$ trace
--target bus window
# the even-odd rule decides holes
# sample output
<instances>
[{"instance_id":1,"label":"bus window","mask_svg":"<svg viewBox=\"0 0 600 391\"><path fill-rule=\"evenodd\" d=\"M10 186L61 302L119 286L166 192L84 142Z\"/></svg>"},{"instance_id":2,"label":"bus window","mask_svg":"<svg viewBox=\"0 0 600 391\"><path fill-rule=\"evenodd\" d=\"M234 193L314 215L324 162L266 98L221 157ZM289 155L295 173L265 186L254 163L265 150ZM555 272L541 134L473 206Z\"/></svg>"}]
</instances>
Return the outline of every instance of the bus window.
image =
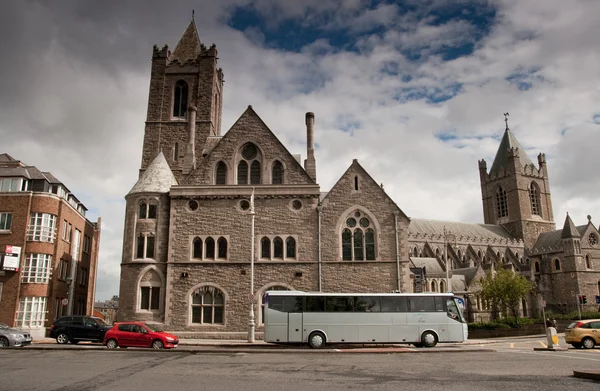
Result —
<instances>
[{"instance_id":1,"label":"bus window","mask_svg":"<svg viewBox=\"0 0 600 391\"><path fill-rule=\"evenodd\" d=\"M325 310L325 298L322 296L307 296L306 299L306 303L305 312L324 312Z\"/></svg>"},{"instance_id":2,"label":"bus window","mask_svg":"<svg viewBox=\"0 0 600 391\"><path fill-rule=\"evenodd\" d=\"M401 297L386 296L380 297L381 305L381 312L407 312L408 302L406 297Z\"/></svg>"},{"instance_id":3,"label":"bus window","mask_svg":"<svg viewBox=\"0 0 600 391\"><path fill-rule=\"evenodd\" d=\"M267 293L268 301L268 308L271 309L282 312L302 312L302 297L300 296L296 297L292 296L270 296L269 297Z\"/></svg>"},{"instance_id":4,"label":"bus window","mask_svg":"<svg viewBox=\"0 0 600 391\"><path fill-rule=\"evenodd\" d=\"M368 296L366 297L354 297L354 312L380 312L379 297L372 297Z\"/></svg>"},{"instance_id":5,"label":"bus window","mask_svg":"<svg viewBox=\"0 0 600 391\"><path fill-rule=\"evenodd\" d=\"M442 312L446 311L445 306L446 298L442 297L435 297L435 311L438 312Z\"/></svg>"},{"instance_id":6,"label":"bus window","mask_svg":"<svg viewBox=\"0 0 600 391\"><path fill-rule=\"evenodd\" d=\"M435 312L435 302L434 297L410 297L410 312Z\"/></svg>"},{"instance_id":7,"label":"bus window","mask_svg":"<svg viewBox=\"0 0 600 391\"><path fill-rule=\"evenodd\" d=\"M353 297L343 296L334 296L326 298L326 312L353 312Z\"/></svg>"},{"instance_id":8,"label":"bus window","mask_svg":"<svg viewBox=\"0 0 600 391\"><path fill-rule=\"evenodd\" d=\"M447 302L447 316L451 318L461 322L464 323L464 319L462 317L458 307L455 302L454 299L448 299Z\"/></svg>"}]
</instances>

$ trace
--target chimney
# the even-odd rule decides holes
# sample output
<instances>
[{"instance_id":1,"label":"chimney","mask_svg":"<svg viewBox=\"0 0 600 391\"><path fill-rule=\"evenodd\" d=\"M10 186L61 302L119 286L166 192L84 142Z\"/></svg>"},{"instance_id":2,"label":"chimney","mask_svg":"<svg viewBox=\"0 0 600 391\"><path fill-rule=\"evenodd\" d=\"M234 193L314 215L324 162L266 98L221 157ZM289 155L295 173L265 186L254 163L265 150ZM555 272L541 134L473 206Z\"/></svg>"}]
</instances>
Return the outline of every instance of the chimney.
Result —
<instances>
[{"instance_id":1,"label":"chimney","mask_svg":"<svg viewBox=\"0 0 600 391\"><path fill-rule=\"evenodd\" d=\"M195 147L195 131L196 113L197 109L194 105L190 105L187 110L188 114L188 141L186 149L186 153L184 159L184 166L183 168L184 174L188 174L192 172L196 168Z\"/></svg>"},{"instance_id":2,"label":"chimney","mask_svg":"<svg viewBox=\"0 0 600 391\"><path fill-rule=\"evenodd\" d=\"M305 117L306 121L307 133L307 157L304 162L304 167L309 176L316 182L317 181L316 174L316 162L314 154L314 120L315 122L314 113L308 111Z\"/></svg>"}]
</instances>

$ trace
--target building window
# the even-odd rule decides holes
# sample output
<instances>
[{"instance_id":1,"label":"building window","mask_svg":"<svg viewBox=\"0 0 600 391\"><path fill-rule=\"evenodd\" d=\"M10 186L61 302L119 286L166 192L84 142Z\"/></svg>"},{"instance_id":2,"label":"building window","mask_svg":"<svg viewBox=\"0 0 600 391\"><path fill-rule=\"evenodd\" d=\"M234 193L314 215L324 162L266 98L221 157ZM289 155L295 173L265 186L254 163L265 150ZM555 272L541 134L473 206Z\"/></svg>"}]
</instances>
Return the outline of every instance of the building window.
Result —
<instances>
[{"instance_id":1,"label":"building window","mask_svg":"<svg viewBox=\"0 0 600 391\"><path fill-rule=\"evenodd\" d=\"M207 236L209 237L195 237L192 243L192 258L200 260L204 260L227 259L228 255L228 241L226 237L220 236L217 241L213 237Z\"/></svg>"},{"instance_id":2,"label":"building window","mask_svg":"<svg viewBox=\"0 0 600 391\"><path fill-rule=\"evenodd\" d=\"M540 273L540 265L538 261L535 261L534 264L534 269L535 273Z\"/></svg>"},{"instance_id":3,"label":"building window","mask_svg":"<svg viewBox=\"0 0 600 391\"><path fill-rule=\"evenodd\" d=\"M496 192L496 194L497 214L499 218L508 216L508 210L507 195L505 190L501 187L499 187Z\"/></svg>"},{"instance_id":4,"label":"building window","mask_svg":"<svg viewBox=\"0 0 600 391\"><path fill-rule=\"evenodd\" d=\"M179 146L178 142L175 142L173 149L173 161L177 162L179 159Z\"/></svg>"},{"instance_id":5,"label":"building window","mask_svg":"<svg viewBox=\"0 0 600 391\"><path fill-rule=\"evenodd\" d=\"M87 254L89 254L91 249L91 237L84 235L83 245L83 249L82 251Z\"/></svg>"},{"instance_id":6,"label":"building window","mask_svg":"<svg viewBox=\"0 0 600 391\"><path fill-rule=\"evenodd\" d=\"M21 272L21 281L24 283L48 283L49 280L52 262L52 256L47 254L26 254L25 260L23 268Z\"/></svg>"},{"instance_id":7,"label":"building window","mask_svg":"<svg viewBox=\"0 0 600 391\"><path fill-rule=\"evenodd\" d=\"M358 176L355 176L354 179L354 190L357 191L359 190L359 181Z\"/></svg>"},{"instance_id":8,"label":"building window","mask_svg":"<svg viewBox=\"0 0 600 391\"><path fill-rule=\"evenodd\" d=\"M140 234L137 238L137 245L136 258L143 259L153 259L154 257L155 238L151 235Z\"/></svg>"},{"instance_id":9,"label":"building window","mask_svg":"<svg viewBox=\"0 0 600 391\"><path fill-rule=\"evenodd\" d=\"M139 213L138 218L141 219L156 219L157 213L157 205L154 203L147 203L146 201L142 201L139 205Z\"/></svg>"},{"instance_id":10,"label":"building window","mask_svg":"<svg viewBox=\"0 0 600 391\"><path fill-rule=\"evenodd\" d=\"M62 234L62 239L66 241L66 242L70 242L71 241L72 225L65 220L63 221Z\"/></svg>"},{"instance_id":11,"label":"building window","mask_svg":"<svg viewBox=\"0 0 600 391\"><path fill-rule=\"evenodd\" d=\"M0 178L0 192L15 192L24 191L28 190L28 181L22 178Z\"/></svg>"},{"instance_id":12,"label":"building window","mask_svg":"<svg viewBox=\"0 0 600 391\"><path fill-rule=\"evenodd\" d=\"M264 236L260 242L260 258L264 260L271 260L276 259L280 260L285 259L292 259L296 258L296 239L289 235L285 240L280 236L275 236L271 238Z\"/></svg>"},{"instance_id":13,"label":"building window","mask_svg":"<svg viewBox=\"0 0 600 391\"><path fill-rule=\"evenodd\" d=\"M437 292L437 285L435 280L431 282L431 292Z\"/></svg>"},{"instance_id":14,"label":"building window","mask_svg":"<svg viewBox=\"0 0 600 391\"><path fill-rule=\"evenodd\" d=\"M540 204L540 194L539 189L536 183L535 182L531 182L529 189L529 194L531 206L532 214L535 215L541 215Z\"/></svg>"},{"instance_id":15,"label":"building window","mask_svg":"<svg viewBox=\"0 0 600 391\"><path fill-rule=\"evenodd\" d=\"M558 259L554 259L554 270L556 271L560 271L561 269L560 260Z\"/></svg>"},{"instance_id":16,"label":"building window","mask_svg":"<svg viewBox=\"0 0 600 391\"><path fill-rule=\"evenodd\" d=\"M224 324L224 297L221 291L214 287L205 287L195 291L192 295L191 302L191 324Z\"/></svg>"},{"instance_id":17,"label":"building window","mask_svg":"<svg viewBox=\"0 0 600 391\"><path fill-rule=\"evenodd\" d=\"M35 241L40 241L54 243L54 234L56 223L56 216L51 214L43 213L32 213L30 219L30 224L28 232L28 240Z\"/></svg>"},{"instance_id":18,"label":"building window","mask_svg":"<svg viewBox=\"0 0 600 391\"><path fill-rule=\"evenodd\" d=\"M342 231L341 237L342 245L342 259L351 261L354 260L376 260L375 237L375 233L371 226L373 226L369 218L359 211L355 211L352 215L347 218L345 223L345 227Z\"/></svg>"},{"instance_id":19,"label":"building window","mask_svg":"<svg viewBox=\"0 0 600 391\"><path fill-rule=\"evenodd\" d=\"M4 212L0 213L0 231L10 231L12 223L12 213L11 213Z\"/></svg>"},{"instance_id":20,"label":"building window","mask_svg":"<svg viewBox=\"0 0 600 391\"><path fill-rule=\"evenodd\" d=\"M62 259L59 261L58 268L58 274L57 278L60 280L66 280L66 279L69 274L69 262L66 260Z\"/></svg>"},{"instance_id":21,"label":"building window","mask_svg":"<svg viewBox=\"0 0 600 391\"><path fill-rule=\"evenodd\" d=\"M212 237L208 237L205 241L206 247L206 258L209 259L214 259L215 257L215 242L213 238Z\"/></svg>"},{"instance_id":22,"label":"building window","mask_svg":"<svg viewBox=\"0 0 600 391\"><path fill-rule=\"evenodd\" d=\"M413 257L418 257L418 247L414 247L413 250Z\"/></svg>"},{"instance_id":23,"label":"building window","mask_svg":"<svg viewBox=\"0 0 600 391\"><path fill-rule=\"evenodd\" d=\"M203 251L203 246L202 239L196 237L193 241L193 258L198 259L202 259Z\"/></svg>"},{"instance_id":24,"label":"building window","mask_svg":"<svg viewBox=\"0 0 600 391\"><path fill-rule=\"evenodd\" d=\"M224 162L219 162L216 167L215 185L216 184L226 184L227 178L227 168ZM239 172L238 170L238 174L239 176Z\"/></svg>"},{"instance_id":25,"label":"building window","mask_svg":"<svg viewBox=\"0 0 600 391\"><path fill-rule=\"evenodd\" d=\"M272 184L283 184L283 166L281 162L277 161L275 161L272 167Z\"/></svg>"},{"instance_id":26,"label":"building window","mask_svg":"<svg viewBox=\"0 0 600 391\"><path fill-rule=\"evenodd\" d=\"M227 257L227 241L224 237L220 237L217 242L218 252L218 258L222 259L226 259Z\"/></svg>"},{"instance_id":27,"label":"building window","mask_svg":"<svg viewBox=\"0 0 600 391\"><path fill-rule=\"evenodd\" d=\"M149 311L154 310L158 310L160 306L160 287L154 286L141 286L141 298L140 309Z\"/></svg>"},{"instance_id":28,"label":"building window","mask_svg":"<svg viewBox=\"0 0 600 391\"><path fill-rule=\"evenodd\" d=\"M261 258L266 259L271 259L271 242L269 238L264 236L261 240Z\"/></svg>"},{"instance_id":29,"label":"building window","mask_svg":"<svg viewBox=\"0 0 600 391\"><path fill-rule=\"evenodd\" d=\"M241 150L237 167L238 168L237 177L238 184L261 184L261 154L257 147L253 143L248 143L243 146ZM249 166L251 170L247 170Z\"/></svg>"},{"instance_id":30,"label":"building window","mask_svg":"<svg viewBox=\"0 0 600 391\"><path fill-rule=\"evenodd\" d=\"M46 297L20 297L19 309L17 315L16 327L43 327L46 317Z\"/></svg>"},{"instance_id":31,"label":"building window","mask_svg":"<svg viewBox=\"0 0 600 391\"><path fill-rule=\"evenodd\" d=\"M290 290L286 287L282 286L273 286L268 288L262 293L261 297L260 316L260 320L261 318L260 324L264 324L265 305L265 301L266 293L270 291L288 291Z\"/></svg>"},{"instance_id":32,"label":"building window","mask_svg":"<svg viewBox=\"0 0 600 391\"><path fill-rule=\"evenodd\" d=\"M440 281L440 292L445 293L447 291L446 286L446 285L445 281L441 280L443 281Z\"/></svg>"},{"instance_id":33,"label":"building window","mask_svg":"<svg viewBox=\"0 0 600 391\"><path fill-rule=\"evenodd\" d=\"M286 254L287 258L295 258L296 256L296 242L294 238L289 236L286 240Z\"/></svg>"},{"instance_id":34,"label":"building window","mask_svg":"<svg viewBox=\"0 0 600 391\"><path fill-rule=\"evenodd\" d=\"M283 240L279 237L275 237L273 241L273 250L274 256L272 256L276 259L283 259Z\"/></svg>"},{"instance_id":35,"label":"building window","mask_svg":"<svg viewBox=\"0 0 600 391\"><path fill-rule=\"evenodd\" d=\"M588 253L585 258L586 262L586 268L589 269L593 269L592 264L592 260L590 255Z\"/></svg>"},{"instance_id":36,"label":"building window","mask_svg":"<svg viewBox=\"0 0 600 391\"><path fill-rule=\"evenodd\" d=\"M184 80L180 80L176 82L174 90L173 117L181 118L185 117L187 111L188 91L188 85Z\"/></svg>"},{"instance_id":37,"label":"building window","mask_svg":"<svg viewBox=\"0 0 600 391\"><path fill-rule=\"evenodd\" d=\"M80 273L79 280L79 284L82 286L87 286L88 282L89 272L88 274L88 269L82 267Z\"/></svg>"}]
</instances>

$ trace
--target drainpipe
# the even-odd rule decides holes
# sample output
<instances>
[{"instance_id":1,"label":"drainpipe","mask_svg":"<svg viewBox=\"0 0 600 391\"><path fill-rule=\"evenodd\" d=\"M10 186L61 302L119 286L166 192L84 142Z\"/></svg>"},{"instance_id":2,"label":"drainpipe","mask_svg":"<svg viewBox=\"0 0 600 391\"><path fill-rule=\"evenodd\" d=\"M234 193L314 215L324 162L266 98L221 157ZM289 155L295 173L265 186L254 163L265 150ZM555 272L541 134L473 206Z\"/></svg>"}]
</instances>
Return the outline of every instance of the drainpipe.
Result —
<instances>
[{"instance_id":1,"label":"drainpipe","mask_svg":"<svg viewBox=\"0 0 600 391\"><path fill-rule=\"evenodd\" d=\"M395 239L396 260L397 270L397 286L398 292L401 292L401 282L400 261L399 245L398 236L398 213L394 211L394 217Z\"/></svg>"},{"instance_id":2,"label":"drainpipe","mask_svg":"<svg viewBox=\"0 0 600 391\"><path fill-rule=\"evenodd\" d=\"M322 205L320 201L319 202L317 207L318 219L318 289L320 293L322 290L322 261L321 238L321 225L322 209Z\"/></svg>"}]
</instances>

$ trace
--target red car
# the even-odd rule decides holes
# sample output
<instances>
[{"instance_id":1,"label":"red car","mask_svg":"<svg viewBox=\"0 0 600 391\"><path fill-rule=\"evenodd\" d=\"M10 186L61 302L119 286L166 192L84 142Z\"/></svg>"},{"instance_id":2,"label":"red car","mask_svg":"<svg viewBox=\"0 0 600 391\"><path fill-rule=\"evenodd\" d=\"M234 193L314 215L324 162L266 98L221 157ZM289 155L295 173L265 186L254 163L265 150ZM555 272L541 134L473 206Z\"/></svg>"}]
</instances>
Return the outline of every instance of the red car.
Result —
<instances>
[{"instance_id":1,"label":"red car","mask_svg":"<svg viewBox=\"0 0 600 391\"><path fill-rule=\"evenodd\" d=\"M157 349L170 348L175 348L179 342L178 337L162 331L155 325L142 322L121 322L115 323L112 328L105 333L104 340L104 345L112 349L119 347L141 347Z\"/></svg>"}]
</instances>

